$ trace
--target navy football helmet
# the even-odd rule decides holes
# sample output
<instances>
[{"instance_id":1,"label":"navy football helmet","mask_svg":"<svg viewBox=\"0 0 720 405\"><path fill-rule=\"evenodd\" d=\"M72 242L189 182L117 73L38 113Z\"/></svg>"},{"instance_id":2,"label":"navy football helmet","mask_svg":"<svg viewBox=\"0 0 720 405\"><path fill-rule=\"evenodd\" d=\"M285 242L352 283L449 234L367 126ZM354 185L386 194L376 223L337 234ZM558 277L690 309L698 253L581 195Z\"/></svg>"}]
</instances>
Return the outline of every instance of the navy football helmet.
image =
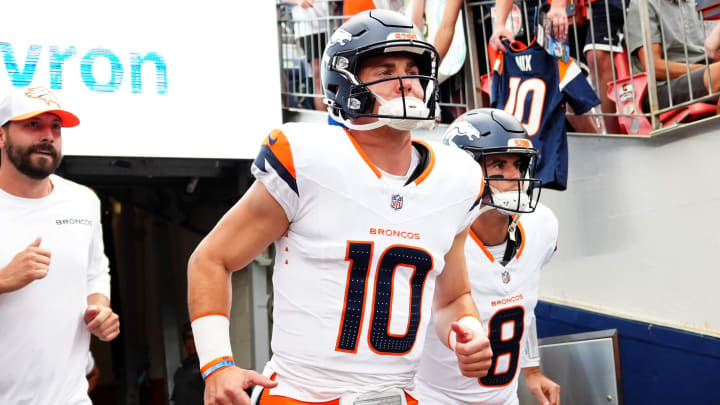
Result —
<instances>
[{"instance_id":1,"label":"navy football helmet","mask_svg":"<svg viewBox=\"0 0 720 405\"><path fill-rule=\"evenodd\" d=\"M459 117L450 125L443 138L443 143L456 146L471 154L476 161L482 166L485 184L483 199L483 205L496 208L501 212L507 215L534 212L539 199L542 181L534 176L536 162L539 155L522 124L510 114L502 110L489 108L482 108L469 111ZM520 177L516 178L488 177L487 164L489 156L499 154L512 154L521 157ZM513 181L518 183L517 191L511 191L499 192L494 185L500 181Z\"/></svg>"},{"instance_id":2,"label":"navy football helmet","mask_svg":"<svg viewBox=\"0 0 720 405\"><path fill-rule=\"evenodd\" d=\"M389 10L375 9L356 14L335 31L330 38L324 52L321 69L322 81L325 92L325 101L332 118L350 128L362 130L367 130L387 125L400 129L413 129L425 122L434 124L437 95L437 74L438 54L434 47L426 41L421 32L403 15ZM358 75L362 61L368 58L389 53L401 53L411 56L417 64L419 74L399 76L363 83L359 80ZM402 87L402 79L419 79L424 93L423 100L406 96L403 89L401 97L395 100L383 100L369 89L371 85L391 80L398 80ZM357 124L349 120L362 117L377 117L379 121L368 124ZM376 103L381 103L378 112L373 114Z\"/></svg>"}]
</instances>

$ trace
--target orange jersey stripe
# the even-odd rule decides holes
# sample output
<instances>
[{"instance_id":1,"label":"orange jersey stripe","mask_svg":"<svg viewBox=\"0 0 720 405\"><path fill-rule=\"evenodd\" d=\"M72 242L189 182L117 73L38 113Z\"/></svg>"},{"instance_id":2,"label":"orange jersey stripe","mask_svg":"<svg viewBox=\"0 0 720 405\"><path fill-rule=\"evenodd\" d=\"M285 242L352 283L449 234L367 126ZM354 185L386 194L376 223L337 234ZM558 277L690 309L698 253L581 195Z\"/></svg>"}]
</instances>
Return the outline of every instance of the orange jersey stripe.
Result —
<instances>
[{"instance_id":1,"label":"orange jersey stripe","mask_svg":"<svg viewBox=\"0 0 720 405\"><path fill-rule=\"evenodd\" d=\"M355 148L371 170L374 172L378 179L382 177L381 172L377 169L364 152L359 145L355 139L345 127L345 131L352 143Z\"/></svg>"},{"instance_id":2,"label":"orange jersey stripe","mask_svg":"<svg viewBox=\"0 0 720 405\"><path fill-rule=\"evenodd\" d=\"M473 231L471 228L469 233L471 237L481 249L490 261L490 262L494 262L494 258L486 248L483 243L479 238Z\"/></svg>"},{"instance_id":3,"label":"orange jersey stripe","mask_svg":"<svg viewBox=\"0 0 720 405\"><path fill-rule=\"evenodd\" d=\"M292 153L289 142L283 132L278 129L274 129L263 142L263 145L267 145L271 151L283 166L294 179L297 179Z\"/></svg>"},{"instance_id":4,"label":"orange jersey stripe","mask_svg":"<svg viewBox=\"0 0 720 405\"><path fill-rule=\"evenodd\" d=\"M494 69L497 73L502 75L503 71L504 63L504 53L498 53L497 57L496 57L494 65Z\"/></svg>"},{"instance_id":5,"label":"orange jersey stripe","mask_svg":"<svg viewBox=\"0 0 720 405\"><path fill-rule=\"evenodd\" d=\"M196 316L191 321L191 322L195 322L194 321L203 317L215 315L223 316L229 320L229 316L225 314L219 313L207 313Z\"/></svg>"},{"instance_id":6,"label":"orange jersey stripe","mask_svg":"<svg viewBox=\"0 0 720 405\"><path fill-rule=\"evenodd\" d=\"M516 256L518 258L520 258L521 253L522 254L526 241L524 229L521 223L518 223L518 227L520 231L522 240L520 247Z\"/></svg>"},{"instance_id":7,"label":"orange jersey stripe","mask_svg":"<svg viewBox=\"0 0 720 405\"><path fill-rule=\"evenodd\" d=\"M435 156L434 152L428 143L424 141L420 140L412 140L415 142L419 143L425 146L429 152L430 156L430 160L426 168L421 174L415 181L416 185L418 185L422 182L427 178L434 167L435 163Z\"/></svg>"},{"instance_id":8,"label":"orange jersey stripe","mask_svg":"<svg viewBox=\"0 0 720 405\"><path fill-rule=\"evenodd\" d=\"M561 61L563 60L558 60L559 76L559 80L561 83L564 79L567 73L568 69L571 65L572 59L567 62Z\"/></svg>"},{"instance_id":9,"label":"orange jersey stripe","mask_svg":"<svg viewBox=\"0 0 720 405\"><path fill-rule=\"evenodd\" d=\"M481 186L480 191L477 197L477 200L481 200L483 196L485 189L485 182L484 177L483 180L481 182Z\"/></svg>"},{"instance_id":10,"label":"orange jersey stripe","mask_svg":"<svg viewBox=\"0 0 720 405\"><path fill-rule=\"evenodd\" d=\"M339 405L339 399L323 402L305 402L288 397L272 395L269 393L270 389L264 388L258 402L259 405ZM406 392L405 395L408 405L419 405L416 399ZM276 373L271 376L271 380L275 381L277 375Z\"/></svg>"}]
</instances>

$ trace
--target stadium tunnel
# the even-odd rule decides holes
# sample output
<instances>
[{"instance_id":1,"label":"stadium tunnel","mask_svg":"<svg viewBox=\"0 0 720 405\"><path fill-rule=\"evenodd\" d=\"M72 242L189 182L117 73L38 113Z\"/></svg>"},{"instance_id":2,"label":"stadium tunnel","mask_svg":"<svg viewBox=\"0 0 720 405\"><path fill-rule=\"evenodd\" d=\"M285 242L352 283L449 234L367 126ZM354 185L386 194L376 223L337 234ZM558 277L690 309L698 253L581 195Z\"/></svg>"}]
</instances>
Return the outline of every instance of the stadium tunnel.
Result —
<instances>
[{"instance_id":1,"label":"stadium tunnel","mask_svg":"<svg viewBox=\"0 0 720 405\"><path fill-rule=\"evenodd\" d=\"M90 349L100 370L100 380L91 394L94 404L116 404L169 403L173 375L186 355L182 347L182 328L188 319L187 304L187 261L194 248L222 216L239 198L253 181L250 171L251 160L66 156L57 174L92 188L101 200L105 250L110 261L112 305L121 320L121 334L109 344L93 338ZM253 271L238 271L233 275L233 345L236 361L250 368L267 360L269 338L267 310L270 272L263 267ZM253 334L260 336L257 346ZM252 350L257 347L261 354L257 355ZM253 308L261 311L254 315Z\"/></svg>"}]
</instances>

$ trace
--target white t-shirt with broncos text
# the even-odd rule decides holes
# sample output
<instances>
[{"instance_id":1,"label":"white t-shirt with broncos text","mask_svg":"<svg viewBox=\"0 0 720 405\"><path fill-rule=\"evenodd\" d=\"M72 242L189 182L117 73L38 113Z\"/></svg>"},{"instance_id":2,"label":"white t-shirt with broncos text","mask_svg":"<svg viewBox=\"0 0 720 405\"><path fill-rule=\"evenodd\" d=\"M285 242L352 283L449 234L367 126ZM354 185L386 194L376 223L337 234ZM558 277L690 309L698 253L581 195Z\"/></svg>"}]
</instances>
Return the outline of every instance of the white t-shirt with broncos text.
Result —
<instances>
[{"instance_id":1,"label":"white t-shirt with broncos text","mask_svg":"<svg viewBox=\"0 0 720 405\"><path fill-rule=\"evenodd\" d=\"M40 246L51 251L51 262L47 276L10 293L0 294L0 365L0 404L90 404L85 373L90 337L83 318L88 294L99 293L110 296L108 261L104 253L99 200L92 190L52 174L53 191L47 196L35 199L21 198L0 190L0 269L5 268L16 255L32 243L39 235L42 239Z\"/></svg>"}]
</instances>

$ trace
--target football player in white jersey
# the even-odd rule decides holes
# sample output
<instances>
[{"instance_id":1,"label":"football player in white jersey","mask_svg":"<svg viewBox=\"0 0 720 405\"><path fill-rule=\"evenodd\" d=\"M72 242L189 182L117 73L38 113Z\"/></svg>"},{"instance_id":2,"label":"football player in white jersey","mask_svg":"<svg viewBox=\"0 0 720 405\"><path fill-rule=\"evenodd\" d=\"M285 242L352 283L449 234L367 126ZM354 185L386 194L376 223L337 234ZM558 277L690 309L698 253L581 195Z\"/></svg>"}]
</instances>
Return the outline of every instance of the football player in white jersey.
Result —
<instances>
[{"instance_id":1,"label":"football player in white jersey","mask_svg":"<svg viewBox=\"0 0 720 405\"><path fill-rule=\"evenodd\" d=\"M330 115L345 126L290 123L268 134L251 169L258 180L197 247L188 264L189 309L204 381L207 404L249 404L243 389L254 384L253 403L266 405L312 403L330 405L387 403L417 404L405 391L411 387L426 335L440 334L454 349L457 373L475 378L485 376L493 356L471 295L463 249L470 225L477 216L483 186L481 169L465 152L447 146L412 140L410 130L434 119L437 83L437 52L404 16L387 10L372 10L354 16L330 37L322 60L322 79ZM235 367L229 343L230 273L246 266L273 241L275 246L272 358L262 374ZM431 308L435 327L429 329Z\"/></svg>"},{"instance_id":2,"label":"football player in white jersey","mask_svg":"<svg viewBox=\"0 0 720 405\"><path fill-rule=\"evenodd\" d=\"M489 335L493 353L493 362L487 375L479 378L469 378L456 372L454 354L435 336L428 337L416 380L416 390L412 392L421 403L434 404L488 404L507 405L518 404L517 390L519 369L523 370L529 389L541 404L560 404L560 387L540 371L536 332L534 324L534 309L537 302L541 267L548 262L556 249L558 226L556 216L545 206L538 203L540 192L540 180L533 177L533 162L537 154L523 126L513 117L504 111L495 109L476 109L468 112L456 120L446 131L444 142L458 147L471 154L483 169L486 184L482 202L481 215L474 221L465 245L465 250L472 287L472 294Z\"/></svg>"}]
</instances>

